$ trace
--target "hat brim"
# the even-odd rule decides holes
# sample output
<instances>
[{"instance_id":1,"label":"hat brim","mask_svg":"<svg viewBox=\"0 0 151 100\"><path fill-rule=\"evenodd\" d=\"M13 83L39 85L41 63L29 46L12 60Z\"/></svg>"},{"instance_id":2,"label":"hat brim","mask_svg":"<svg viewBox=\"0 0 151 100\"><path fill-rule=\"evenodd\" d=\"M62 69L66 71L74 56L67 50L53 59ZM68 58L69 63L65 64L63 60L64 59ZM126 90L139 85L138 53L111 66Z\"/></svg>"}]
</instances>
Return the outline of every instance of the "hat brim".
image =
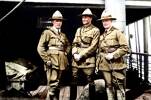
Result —
<instances>
[{"instance_id":1,"label":"hat brim","mask_svg":"<svg viewBox=\"0 0 151 100\"><path fill-rule=\"evenodd\" d=\"M64 18L50 18L48 19L52 21L53 20L62 20L63 21L67 19Z\"/></svg>"},{"instance_id":2,"label":"hat brim","mask_svg":"<svg viewBox=\"0 0 151 100\"><path fill-rule=\"evenodd\" d=\"M101 18L103 19L99 19L96 21L108 20L116 20L116 18Z\"/></svg>"},{"instance_id":3,"label":"hat brim","mask_svg":"<svg viewBox=\"0 0 151 100\"><path fill-rule=\"evenodd\" d=\"M93 15L87 14L80 14L78 15L79 17L86 16L96 17L96 15L92 14Z\"/></svg>"},{"instance_id":4,"label":"hat brim","mask_svg":"<svg viewBox=\"0 0 151 100\"><path fill-rule=\"evenodd\" d=\"M50 19L52 18L48 19L52 21L55 20L60 20L65 21L67 19Z\"/></svg>"}]
</instances>

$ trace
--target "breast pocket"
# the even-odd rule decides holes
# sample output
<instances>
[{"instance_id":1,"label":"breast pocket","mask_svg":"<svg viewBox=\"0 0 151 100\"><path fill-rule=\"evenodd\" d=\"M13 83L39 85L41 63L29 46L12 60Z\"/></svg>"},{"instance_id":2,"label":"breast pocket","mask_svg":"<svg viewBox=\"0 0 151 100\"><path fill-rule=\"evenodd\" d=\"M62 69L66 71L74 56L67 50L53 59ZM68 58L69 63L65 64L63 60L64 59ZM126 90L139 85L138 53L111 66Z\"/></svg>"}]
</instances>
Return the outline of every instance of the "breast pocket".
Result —
<instances>
[{"instance_id":1,"label":"breast pocket","mask_svg":"<svg viewBox=\"0 0 151 100\"><path fill-rule=\"evenodd\" d=\"M118 45L119 44L116 38L114 37L109 37L105 39L105 41L106 45L111 46Z\"/></svg>"},{"instance_id":2,"label":"breast pocket","mask_svg":"<svg viewBox=\"0 0 151 100\"><path fill-rule=\"evenodd\" d=\"M51 37L49 41L50 44L55 44L56 42L56 38L55 37Z\"/></svg>"},{"instance_id":3,"label":"breast pocket","mask_svg":"<svg viewBox=\"0 0 151 100\"><path fill-rule=\"evenodd\" d=\"M51 37L49 41L49 45L50 43L52 47L53 46L56 45L57 41L58 40L54 37Z\"/></svg>"},{"instance_id":4,"label":"breast pocket","mask_svg":"<svg viewBox=\"0 0 151 100\"><path fill-rule=\"evenodd\" d=\"M83 36L82 39L83 42L87 44L90 44L92 40L92 37L90 36Z\"/></svg>"}]
</instances>

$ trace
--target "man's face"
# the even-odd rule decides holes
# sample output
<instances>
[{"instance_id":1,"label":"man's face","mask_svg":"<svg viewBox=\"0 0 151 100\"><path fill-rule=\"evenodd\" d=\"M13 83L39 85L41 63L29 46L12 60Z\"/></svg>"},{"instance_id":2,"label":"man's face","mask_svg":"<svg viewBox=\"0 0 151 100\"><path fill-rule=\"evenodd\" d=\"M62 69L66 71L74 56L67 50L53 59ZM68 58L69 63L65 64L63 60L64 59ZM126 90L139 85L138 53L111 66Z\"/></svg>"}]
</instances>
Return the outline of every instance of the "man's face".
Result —
<instances>
[{"instance_id":1,"label":"man's face","mask_svg":"<svg viewBox=\"0 0 151 100\"><path fill-rule=\"evenodd\" d=\"M58 19L56 19L52 21L53 25L56 29L60 29L62 25L62 20Z\"/></svg>"},{"instance_id":2,"label":"man's face","mask_svg":"<svg viewBox=\"0 0 151 100\"><path fill-rule=\"evenodd\" d=\"M92 20L92 17L90 16L82 16L82 21L83 25L90 25Z\"/></svg>"},{"instance_id":3,"label":"man's face","mask_svg":"<svg viewBox=\"0 0 151 100\"><path fill-rule=\"evenodd\" d=\"M112 20L110 19L104 19L106 20L102 20L103 26L105 29L109 29L112 25Z\"/></svg>"}]
</instances>

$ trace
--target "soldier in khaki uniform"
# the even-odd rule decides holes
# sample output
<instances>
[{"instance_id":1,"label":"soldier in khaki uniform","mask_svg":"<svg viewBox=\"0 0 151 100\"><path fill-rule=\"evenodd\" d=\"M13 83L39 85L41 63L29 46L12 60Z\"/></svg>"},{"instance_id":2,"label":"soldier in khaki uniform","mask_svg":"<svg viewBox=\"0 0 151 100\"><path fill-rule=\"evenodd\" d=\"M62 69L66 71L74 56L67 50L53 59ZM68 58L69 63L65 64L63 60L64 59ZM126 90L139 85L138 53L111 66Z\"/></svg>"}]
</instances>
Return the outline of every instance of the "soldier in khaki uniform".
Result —
<instances>
[{"instance_id":1,"label":"soldier in khaki uniform","mask_svg":"<svg viewBox=\"0 0 151 100\"><path fill-rule=\"evenodd\" d=\"M63 18L62 14L57 10L58 11L54 12L51 19L53 26L49 27L45 30L44 31L41 36L39 42L37 49L39 54L43 60L45 64L45 66L47 77L47 83L49 87L49 88L48 92L49 96L53 98L56 94L55 93L58 86L59 81L62 71L65 70L68 64L67 54L70 52L71 47L69 42L65 34L61 32L61 29Z\"/></svg>"},{"instance_id":2,"label":"soldier in khaki uniform","mask_svg":"<svg viewBox=\"0 0 151 100\"><path fill-rule=\"evenodd\" d=\"M87 10L86 8L82 14L81 14L83 26L79 27L76 32L75 37L72 44L72 57L73 55L72 67L73 77L76 81L77 75L77 73L79 69L81 69L87 77L88 83L93 83L92 79L91 77L95 69L95 55L99 39L100 33L99 29L92 24L92 20L94 15L92 14L91 10L87 8Z\"/></svg>"},{"instance_id":3,"label":"soldier in khaki uniform","mask_svg":"<svg viewBox=\"0 0 151 100\"><path fill-rule=\"evenodd\" d=\"M97 65L98 69L102 71L106 82L107 90L108 100L125 100L125 94L124 90L125 86L125 73L127 65L124 62L123 56L128 53L128 43L126 38L124 34L112 25L112 21L117 19L115 18L113 18L110 12L106 10L104 10L102 14L100 19L98 20L101 20L105 29L105 31L100 37L99 43L98 54L96 65Z\"/></svg>"}]
</instances>

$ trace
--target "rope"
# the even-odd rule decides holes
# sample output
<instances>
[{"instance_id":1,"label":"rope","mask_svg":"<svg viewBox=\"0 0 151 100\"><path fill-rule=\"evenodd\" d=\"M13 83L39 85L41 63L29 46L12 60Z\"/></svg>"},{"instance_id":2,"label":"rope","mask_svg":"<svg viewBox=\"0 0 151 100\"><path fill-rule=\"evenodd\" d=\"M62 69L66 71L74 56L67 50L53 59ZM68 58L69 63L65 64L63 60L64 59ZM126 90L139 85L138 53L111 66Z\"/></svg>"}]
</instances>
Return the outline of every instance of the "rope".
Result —
<instances>
[{"instance_id":1,"label":"rope","mask_svg":"<svg viewBox=\"0 0 151 100\"><path fill-rule=\"evenodd\" d=\"M26 0L23 0L21 1L10 11L4 16L0 19L0 22L6 18L8 16L17 8Z\"/></svg>"}]
</instances>

